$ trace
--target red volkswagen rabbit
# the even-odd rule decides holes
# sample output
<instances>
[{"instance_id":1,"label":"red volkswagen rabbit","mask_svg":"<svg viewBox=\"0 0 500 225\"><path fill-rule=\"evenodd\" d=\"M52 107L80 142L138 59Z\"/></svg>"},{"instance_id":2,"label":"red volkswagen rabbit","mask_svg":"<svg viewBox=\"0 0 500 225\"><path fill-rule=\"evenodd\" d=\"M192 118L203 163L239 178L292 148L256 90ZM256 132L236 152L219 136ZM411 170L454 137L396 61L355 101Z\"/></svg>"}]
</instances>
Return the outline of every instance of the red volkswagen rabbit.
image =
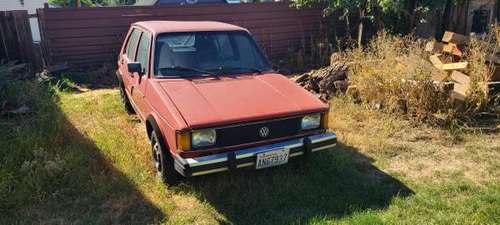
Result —
<instances>
[{"instance_id":1,"label":"red volkswagen rabbit","mask_svg":"<svg viewBox=\"0 0 500 225\"><path fill-rule=\"evenodd\" d=\"M286 164L290 158L330 148L337 144L336 134L328 131L328 107L314 96L282 75L273 71L267 59L254 40L248 30L237 26L218 22L147 21L135 23L131 26L120 53L117 73L123 102L127 111L131 113L135 112L144 123L151 142L154 165L157 174L168 183L174 183L182 176L189 177L249 167L260 169Z\"/></svg>"}]
</instances>

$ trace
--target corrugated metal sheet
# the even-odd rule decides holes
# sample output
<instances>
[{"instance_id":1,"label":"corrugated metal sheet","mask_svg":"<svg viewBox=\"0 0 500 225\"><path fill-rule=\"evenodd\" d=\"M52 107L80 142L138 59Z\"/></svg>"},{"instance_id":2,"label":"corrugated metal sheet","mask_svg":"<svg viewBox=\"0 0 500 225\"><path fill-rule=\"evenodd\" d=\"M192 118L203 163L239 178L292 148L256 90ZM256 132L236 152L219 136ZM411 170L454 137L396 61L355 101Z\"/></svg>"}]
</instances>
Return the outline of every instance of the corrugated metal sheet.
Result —
<instances>
[{"instance_id":1,"label":"corrugated metal sheet","mask_svg":"<svg viewBox=\"0 0 500 225\"><path fill-rule=\"evenodd\" d=\"M138 21L151 20L208 20L225 22L235 24L246 28L250 30L260 45L272 60L284 54L290 49L298 46L301 40L307 40L311 34L318 34L323 23L323 19L321 15L321 9L315 8L299 10L289 7L289 3L281 2L277 3L229 4L194 5L184 6L142 6L90 8L63 8L59 9L45 8L38 11L42 28L44 56L51 65L66 63L78 66L84 66L94 64L101 64L105 62L115 62L124 37L131 23Z\"/></svg>"}]
</instances>

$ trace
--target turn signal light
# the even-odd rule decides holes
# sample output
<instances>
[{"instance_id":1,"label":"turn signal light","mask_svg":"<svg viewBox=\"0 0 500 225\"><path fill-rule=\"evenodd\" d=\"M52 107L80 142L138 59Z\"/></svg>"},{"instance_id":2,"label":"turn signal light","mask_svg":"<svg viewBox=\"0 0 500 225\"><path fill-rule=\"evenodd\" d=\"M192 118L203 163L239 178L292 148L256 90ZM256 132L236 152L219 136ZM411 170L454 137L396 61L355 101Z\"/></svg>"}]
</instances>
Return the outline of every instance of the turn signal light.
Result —
<instances>
[{"instance_id":1,"label":"turn signal light","mask_svg":"<svg viewBox=\"0 0 500 225\"><path fill-rule=\"evenodd\" d=\"M190 132L187 132L183 133L177 133L176 139L177 143L177 149L180 151L187 151L191 150L191 141Z\"/></svg>"}]
</instances>

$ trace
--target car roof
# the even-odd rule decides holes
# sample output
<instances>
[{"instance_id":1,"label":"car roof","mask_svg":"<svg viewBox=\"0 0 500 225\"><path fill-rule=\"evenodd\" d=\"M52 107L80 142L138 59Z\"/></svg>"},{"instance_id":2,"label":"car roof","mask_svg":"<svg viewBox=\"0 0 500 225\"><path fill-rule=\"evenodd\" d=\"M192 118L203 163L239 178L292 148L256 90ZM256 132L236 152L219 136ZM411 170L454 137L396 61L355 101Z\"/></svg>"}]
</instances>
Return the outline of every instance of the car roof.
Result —
<instances>
[{"instance_id":1,"label":"car roof","mask_svg":"<svg viewBox=\"0 0 500 225\"><path fill-rule=\"evenodd\" d=\"M133 24L133 26L139 26L152 32L156 34L162 33L177 32L186 32L209 31L244 31L248 32L248 30L244 28L234 25L220 22L208 21L141 21Z\"/></svg>"}]
</instances>

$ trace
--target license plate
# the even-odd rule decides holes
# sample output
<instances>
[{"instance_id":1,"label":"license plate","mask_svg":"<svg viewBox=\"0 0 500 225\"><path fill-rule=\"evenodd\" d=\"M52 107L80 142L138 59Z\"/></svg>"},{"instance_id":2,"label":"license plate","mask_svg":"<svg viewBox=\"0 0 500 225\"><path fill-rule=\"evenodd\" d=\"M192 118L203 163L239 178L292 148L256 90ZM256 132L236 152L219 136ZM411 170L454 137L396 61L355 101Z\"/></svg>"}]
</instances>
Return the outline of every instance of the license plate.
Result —
<instances>
[{"instance_id":1,"label":"license plate","mask_svg":"<svg viewBox=\"0 0 500 225\"><path fill-rule=\"evenodd\" d=\"M261 169L280 165L285 164L288 162L289 154L289 149L278 149L280 150L276 150L263 153L257 155L256 169Z\"/></svg>"}]
</instances>

